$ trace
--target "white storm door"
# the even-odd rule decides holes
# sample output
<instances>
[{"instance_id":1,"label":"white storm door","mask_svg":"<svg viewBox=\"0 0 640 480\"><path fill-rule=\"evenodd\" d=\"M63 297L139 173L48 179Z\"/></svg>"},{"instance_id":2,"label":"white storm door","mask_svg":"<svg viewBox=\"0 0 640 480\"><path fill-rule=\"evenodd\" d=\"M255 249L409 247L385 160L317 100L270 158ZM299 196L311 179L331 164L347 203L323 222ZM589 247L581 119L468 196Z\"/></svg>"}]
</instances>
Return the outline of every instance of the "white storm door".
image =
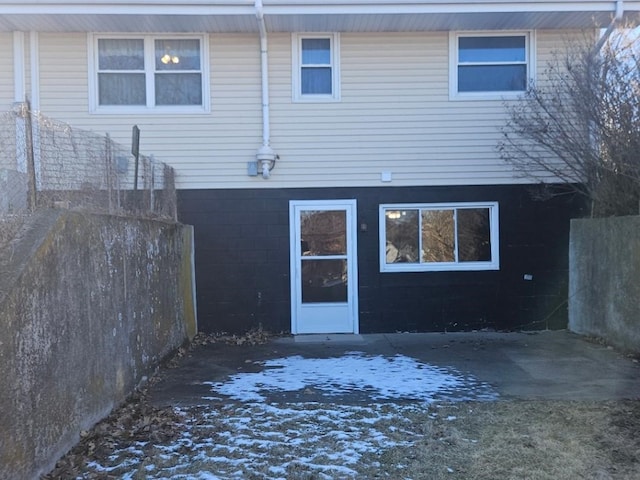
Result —
<instances>
[{"instance_id":1,"label":"white storm door","mask_svg":"<svg viewBox=\"0 0 640 480\"><path fill-rule=\"evenodd\" d=\"M356 233L356 200L299 201L291 200L290 205L290 251L292 318L292 334L331 333L358 333Z\"/></svg>"}]
</instances>

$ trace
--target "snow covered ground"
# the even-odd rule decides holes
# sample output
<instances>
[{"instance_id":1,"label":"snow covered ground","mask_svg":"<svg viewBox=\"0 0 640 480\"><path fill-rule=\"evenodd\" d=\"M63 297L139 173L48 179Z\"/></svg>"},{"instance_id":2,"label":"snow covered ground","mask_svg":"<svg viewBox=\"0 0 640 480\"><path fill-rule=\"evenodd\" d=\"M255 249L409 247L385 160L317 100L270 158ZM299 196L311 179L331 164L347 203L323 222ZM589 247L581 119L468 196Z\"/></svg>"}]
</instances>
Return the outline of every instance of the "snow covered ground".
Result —
<instances>
[{"instance_id":1,"label":"snow covered ground","mask_svg":"<svg viewBox=\"0 0 640 480\"><path fill-rule=\"evenodd\" d=\"M360 352L350 352L342 357L326 358L285 357L260 363L264 370L256 373L238 373L221 382L209 382L211 393L200 407L176 410L184 417L184 425L179 435L170 442L161 443L141 442L117 449L105 461L89 465L92 472L109 474L126 479L266 479L317 478L322 479L383 478L408 479L405 461L418 441L427 434L420 419L438 417L437 401L494 400L498 397L492 387L458 371L428 365L402 355L390 357L366 355ZM454 422L457 417L448 415L441 420Z\"/></svg>"}]
</instances>

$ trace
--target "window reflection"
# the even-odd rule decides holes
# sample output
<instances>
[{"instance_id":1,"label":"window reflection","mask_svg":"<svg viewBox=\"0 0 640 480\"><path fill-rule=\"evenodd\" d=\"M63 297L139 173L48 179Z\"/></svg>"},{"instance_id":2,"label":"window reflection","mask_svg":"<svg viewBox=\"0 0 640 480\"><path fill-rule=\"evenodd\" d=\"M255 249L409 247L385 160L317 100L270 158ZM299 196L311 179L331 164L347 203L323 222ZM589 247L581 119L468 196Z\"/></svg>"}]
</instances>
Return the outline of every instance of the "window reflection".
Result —
<instances>
[{"instance_id":1,"label":"window reflection","mask_svg":"<svg viewBox=\"0 0 640 480\"><path fill-rule=\"evenodd\" d=\"M386 263L414 263L419 261L418 214L418 210L391 210L386 212L385 216L386 238Z\"/></svg>"},{"instance_id":2,"label":"window reflection","mask_svg":"<svg viewBox=\"0 0 640 480\"><path fill-rule=\"evenodd\" d=\"M346 212L343 210L336 211L303 211L301 214L301 238L302 254L306 256L337 255L346 255Z\"/></svg>"},{"instance_id":3,"label":"window reflection","mask_svg":"<svg viewBox=\"0 0 640 480\"><path fill-rule=\"evenodd\" d=\"M455 261L455 239L454 210L424 210L422 213L422 262L451 262Z\"/></svg>"},{"instance_id":4,"label":"window reflection","mask_svg":"<svg viewBox=\"0 0 640 480\"><path fill-rule=\"evenodd\" d=\"M346 260L327 260L323 259L315 260L302 260L302 303L322 303L347 302L347 264Z\"/></svg>"},{"instance_id":5,"label":"window reflection","mask_svg":"<svg viewBox=\"0 0 640 480\"><path fill-rule=\"evenodd\" d=\"M389 210L385 211L385 260L387 264L400 263L451 263L474 262L492 262L491 217L491 209L483 207L459 208L454 206L447 208L424 208Z\"/></svg>"}]
</instances>

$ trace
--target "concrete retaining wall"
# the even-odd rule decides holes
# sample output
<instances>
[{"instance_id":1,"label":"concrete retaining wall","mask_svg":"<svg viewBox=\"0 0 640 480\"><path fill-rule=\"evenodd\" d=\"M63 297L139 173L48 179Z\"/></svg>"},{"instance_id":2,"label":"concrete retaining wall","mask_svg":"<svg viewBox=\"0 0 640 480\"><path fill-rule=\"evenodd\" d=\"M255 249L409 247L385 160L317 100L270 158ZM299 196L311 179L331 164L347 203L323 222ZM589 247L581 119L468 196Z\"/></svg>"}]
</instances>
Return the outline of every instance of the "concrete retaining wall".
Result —
<instances>
[{"instance_id":1,"label":"concrete retaining wall","mask_svg":"<svg viewBox=\"0 0 640 480\"><path fill-rule=\"evenodd\" d=\"M52 468L56 460L78 441L80 432L92 426L126 398L145 375L150 374L161 359L196 333L192 257L192 228L175 224L69 212L51 211L34 219L9 258L5 258L0 286L0 377L4 385L0 389L0 478L31 479Z\"/></svg>"},{"instance_id":2,"label":"concrete retaining wall","mask_svg":"<svg viewBox=\"0 0 640 480\"><path fill-rule=\"evenodd\" d=\"M572 220L570 238L569 329L576 333L598 337L623 350L640 354L640 216L600 219L586 219Z\"/></svg>"}]
</instances>

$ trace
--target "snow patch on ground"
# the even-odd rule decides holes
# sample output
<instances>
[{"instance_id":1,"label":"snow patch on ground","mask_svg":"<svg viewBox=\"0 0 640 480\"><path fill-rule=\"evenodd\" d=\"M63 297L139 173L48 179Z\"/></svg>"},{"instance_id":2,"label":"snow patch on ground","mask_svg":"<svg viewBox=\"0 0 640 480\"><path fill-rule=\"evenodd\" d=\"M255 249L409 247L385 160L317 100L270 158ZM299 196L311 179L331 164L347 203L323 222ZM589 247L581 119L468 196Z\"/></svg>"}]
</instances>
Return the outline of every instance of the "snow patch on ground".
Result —
<instances>
[{"instance_id":1,"label":"snow patch on ground","mask_svg":"<svg viewBox=\"0 0 640 480\"><path fill-rule=\"evenodd\" d=\"M394 448L410 448L421 435L415 431L413 417L428 408L423 404L410 404L378 403L366 406L308 403L273 405L261 403L226 404L217 408L203 407L179 410L185 417L185 430L178 439L167 445L149 445L142 451L137 445L122 449L110 456L111 464L89 464L90 470L101 473L108 473L124 479L137 478L142 474L146 479L230 479L259 478L270 480L291 478L346 479L362 478L362 465L374 466L384 452ZM397 465L398 471L402 472L403 466Z\"/></svg>"},{"instance_id":2,"label":"snow patch on ground","mask_svg":"<svg viewBox=\"0 0 640 480\"><path fill-rule=\"evenodd\" d=\"M226 381L208 383L215 393L240 401L279 401L284 394L295 392L315 393L330 399L350 397L358 400L358 394L365 395L367 399L375 401L405 400L430 402L437 399L476 400L494 400L498 396L489 385L449 368L436 367L399 354L391 357L378 355L368 356L360 352L349 352L343 356L328 358L305 358L301 356L284 357L259 363L265 367L263 371L255 373L241 373L233 375Z\"/></svg>"},{"instance_id":3,"label":"snow patch on ground","mask_svg":"<svg viewBox=\"0 0 640 480\"><path fill-rule=\"evenodd\" d=\"M424 435L421 418L437 418L439 414L433 410L435 400L495 400L497 395L492 387L458 371L432 366L401 355L390 357L366 355L360 352L350 352L344 356L331 358L308 358L293 356L262 362L263 370L256 373L238 373L221 382L209 382L213 394L205 406L175 410L184 416L184 428L177 439L166 444L136 444L116 450L103 464L94 463L89 466L92 471L120 478L230 480L249 478L276 480L292 478L341 479L370 478L379 474L378 470L384 463L386 478L408 478L406 464L388 461L389 455L405 457ZM445 421L454 422L457 417L449 415Z\"/></svg>"}]
</instances>

